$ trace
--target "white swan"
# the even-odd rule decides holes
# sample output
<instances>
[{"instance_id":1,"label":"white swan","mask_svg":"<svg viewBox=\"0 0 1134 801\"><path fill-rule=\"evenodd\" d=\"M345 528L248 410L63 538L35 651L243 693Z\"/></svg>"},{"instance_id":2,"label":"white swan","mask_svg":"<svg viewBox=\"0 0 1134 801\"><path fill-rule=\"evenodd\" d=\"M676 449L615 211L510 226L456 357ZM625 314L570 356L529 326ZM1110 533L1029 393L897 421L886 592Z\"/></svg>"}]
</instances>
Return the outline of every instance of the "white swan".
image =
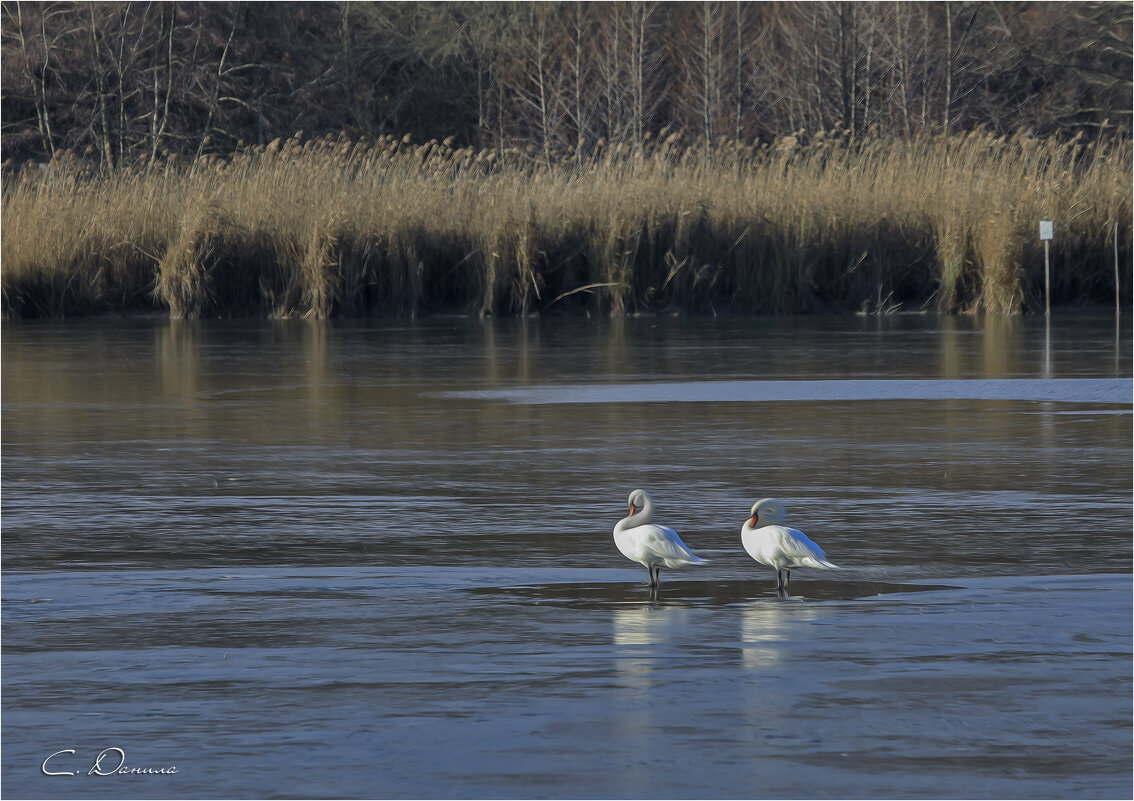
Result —
<instances>
[{"instance_id":1,"label":"white swan","mask_svg":"<svg viewBox=\"0 0 1134 801\"><path fill-rule=\"evenodd\" d=\"M755 561L777 569L777 591L786 591L790 578L790 569L805 568L838 569L838 566L828 561L825 552L802 532L784 525L785 508L782 502L774 499L762 499L752 506L750 518L744 523L741 532L741 541L745 550Z\"/></svg>"},{"instance_id":2,"label":"white swan","mask_svg":"<svg viewBox=\"0 0 1134 801\"><path fill-rule=\"evenodd\" d=\"M613 533L616 546L625 557L646 567L649 573L649 585L657 588L660 584L660 570L662 566L672 569L680 568L690 565L703 564L708 561L694 554L683 542L674 529L649 522L653 514L653 499L645 490L637 489L630 493L628 500L630 515L616 523Z\"/></svg>"}]
</instances>

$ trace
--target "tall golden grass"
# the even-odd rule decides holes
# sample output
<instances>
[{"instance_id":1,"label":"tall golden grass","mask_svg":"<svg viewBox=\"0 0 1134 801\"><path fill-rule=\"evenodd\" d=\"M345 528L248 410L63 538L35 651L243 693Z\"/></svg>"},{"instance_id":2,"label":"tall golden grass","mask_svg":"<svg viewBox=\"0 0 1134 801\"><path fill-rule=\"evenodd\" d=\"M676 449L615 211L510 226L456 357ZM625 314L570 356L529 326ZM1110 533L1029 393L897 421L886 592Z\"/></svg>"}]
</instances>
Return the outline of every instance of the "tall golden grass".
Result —
<instances>
[{"instance_id":1,"label":"tall golden grass","mask_svg":"<svg viewBox=\"0 0 1134 801\"><path fill-rule=\"evenodd\" d=\"M1054 301L1083 304L1114 302L1114 238L1125 266L1131 261L1131 150L1129 141L1065 142L973 133L945 138L851 140L841 135L817 135L804 145L791 136L758 148L724 141L711 149L665 137L638 151L615 145L548 164L538 152L481 151L387 137L369 142L290 139L217 159L97 174L72 155L4 177L2 208L2 299L6 316L62 316L112 310L165 309L174 317L400 315L446 311L500 315L578 309L612 314L671 310L770 313L920 309L1012 313L1043 308L1043 252L1036 227L1044 216L1056 221L1052 252Z\"/></svg>"}]
</instances>

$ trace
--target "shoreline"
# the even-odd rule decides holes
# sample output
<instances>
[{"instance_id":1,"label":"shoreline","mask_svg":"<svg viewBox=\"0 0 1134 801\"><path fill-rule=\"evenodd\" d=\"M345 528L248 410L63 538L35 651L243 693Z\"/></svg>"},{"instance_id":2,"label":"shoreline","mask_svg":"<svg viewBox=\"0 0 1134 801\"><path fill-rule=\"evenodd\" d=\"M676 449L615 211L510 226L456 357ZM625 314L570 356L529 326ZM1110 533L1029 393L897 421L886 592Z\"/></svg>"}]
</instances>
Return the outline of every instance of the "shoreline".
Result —
<instances>
[{"instance_id":1,"label":"shoreline","mask_svg":"<svg viewBox=\"0 0 1134 801\"><path fill-rule=\"evenodd\" d=\"M0 316L0 324L23 325L43 323L110 321L215 322L276 322L327 323L382 322L394 323L447 321L478 322L582 321L593 322L616 320L655 320L724 321L837 318L909 319L930 318L977 319L990 316L1008 319L1041 320L1046 316L1041 312L1002 313L975 311L940 311L933 309L900 309L882 312L834 311L799 313L690 312L681 310L661 310L628 312L616 317L592 314L584 310L541 312L497 316L447 311L417 314L411 317L378 314L366 315L317 317L287 316L282 317L248 314L188 318L171 316L167 308L151 310L102 310L89 313L55 317L30 317ZM1051 319L1116 317L1121 319L1134 314L1134 306L1124 305L1118 313L1102 304L1084 305L1065 304L1052 307Z\"/></svg>"}]
</instances>

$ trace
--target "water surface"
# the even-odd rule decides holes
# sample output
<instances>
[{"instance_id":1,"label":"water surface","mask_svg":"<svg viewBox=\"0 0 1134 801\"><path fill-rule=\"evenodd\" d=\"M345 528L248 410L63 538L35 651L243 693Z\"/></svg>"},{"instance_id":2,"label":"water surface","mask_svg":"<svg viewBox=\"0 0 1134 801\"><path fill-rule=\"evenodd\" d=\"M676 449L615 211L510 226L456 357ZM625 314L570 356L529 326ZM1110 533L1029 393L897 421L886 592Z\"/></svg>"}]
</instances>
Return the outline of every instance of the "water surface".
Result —
<instances>
[{"instance_id":1,"label":"water surface","mask_svg":"<svg viewBox=\"0 0 1134 801\"><path fill-rule=\"evenodd\" d=\"M920 317L727 320L308 322L121 320L6 324L3 328L3 792L13 797L1125 797L1131 794L1131 435L1130 326L1108 316L1040 320ZM771 495L786 500L789 522L809 532L844 569L837 574L795 573L789 597L774 594L774 577L740 551L738 531L752 502ZM666 573L655 597L642 584L646 572L619 556L609 534L635 486L653 491L661 517L712 563L694 572ZM178 769L165 775L86 775L103 748L122 748L128 766Z\"/></svg>"}]
</instances>

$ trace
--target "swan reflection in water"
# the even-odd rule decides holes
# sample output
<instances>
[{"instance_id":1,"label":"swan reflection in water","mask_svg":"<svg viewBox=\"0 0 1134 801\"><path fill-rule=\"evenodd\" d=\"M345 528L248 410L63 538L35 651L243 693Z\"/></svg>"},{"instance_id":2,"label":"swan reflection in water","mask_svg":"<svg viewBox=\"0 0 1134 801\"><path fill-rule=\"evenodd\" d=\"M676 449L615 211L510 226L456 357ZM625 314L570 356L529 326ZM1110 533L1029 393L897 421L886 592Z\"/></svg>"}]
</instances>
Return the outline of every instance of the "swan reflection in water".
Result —
<instances>
[{"instance_id":1,"label":"swan reflection in water","mask_svg":"<svg viewBox=\"0 0 1134 801\"><path fill-rule=\"evenodd\" d=\"M785 660L785 652L791 641L805 638L807 634L803 630L811 620L815 619L818 613L817 605L806 603L796 603L788 600L777 602L756 602L744 606L741 611L741 624L742 664L747 668L765 668L777 665Z\"/></svg>"},{"instance_id":2,"label":"swan reflection in water","mask_svg":"<svg viewBox=\"0 0 1134 801\"><path fill-rule=\"evenodd\" d=\"M647 605L629 605L614 609L613 626L613 639L616 646L631 646L654 645L673 639L673 634L685 626L689 610L685 606Z\"/></svg>"},{"instance_id":3,"label":"swan reflection in water","mask_svg":"<svg viewBox=\"0 0 1134 801\"><path fill-rule=\"evenodd\" d=\"M648 689L652 682L651 674L656 666L664 665L664 654L662 649L652 647L672 643L680 637L679 631L687 626L688 609L684 607L649 605L616 608L613 613L613 638L616 671L629 685L639 689Z\"/></svg>"},{"instance_id":4,"label":"swan reflection in water","mask_svg":"<svg viewBox=\"0 0 1134 801\"><path fill-rule=\"evenodd\" d=\"M622 767L610 775L613 788L608 797L642 798L642 790L655 778L658 749L668 742L667 727L675 723L673 706L664 702L666 688L681 684L681 660L674 658L688 638L683 632L693 627L688 607L649 604L621 605L612 610L612 648L615 688L609 698L609 719L615 741L619 746Z\"/></svg>"}]
</instances>

